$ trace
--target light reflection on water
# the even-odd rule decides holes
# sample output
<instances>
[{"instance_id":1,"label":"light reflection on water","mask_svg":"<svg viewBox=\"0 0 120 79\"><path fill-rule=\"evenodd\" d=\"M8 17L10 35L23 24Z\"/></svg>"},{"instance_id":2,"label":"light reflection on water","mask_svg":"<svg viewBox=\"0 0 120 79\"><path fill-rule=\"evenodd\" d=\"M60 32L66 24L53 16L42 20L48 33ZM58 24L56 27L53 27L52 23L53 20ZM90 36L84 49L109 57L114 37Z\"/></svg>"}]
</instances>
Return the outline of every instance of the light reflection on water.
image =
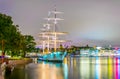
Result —
<instances>
[{"instance_id":1,"label":"light reflection on water","mask_svg":"<svg viewBox=\"0 0 120 79\"><path fill-rule=\"evenodd\" d=\"M25 66L20 66L15 69L11 76L11 79L120 79L120 60L119 58L107 57L73 57L69 58L65 58L65 59L63 63L55 63L47 62L37 61L37 63L31 63Z\"/></svg>"}]
</instances>

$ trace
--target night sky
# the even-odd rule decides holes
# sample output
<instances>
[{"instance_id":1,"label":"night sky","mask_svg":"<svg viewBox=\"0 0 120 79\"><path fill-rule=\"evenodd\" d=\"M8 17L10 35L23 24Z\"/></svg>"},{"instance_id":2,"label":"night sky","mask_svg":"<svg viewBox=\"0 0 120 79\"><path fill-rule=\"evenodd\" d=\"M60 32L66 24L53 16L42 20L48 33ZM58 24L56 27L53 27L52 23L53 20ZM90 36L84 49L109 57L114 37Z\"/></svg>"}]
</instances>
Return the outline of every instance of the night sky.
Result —
<instances>
[{"instance_id":1,"label":"night sky","mask_svg":"<svg viewBox=\"0 0 120 79\"><path fill-rule=\"evenodd\" d=\"M71 40L73 45L85 45L87 44L91 46L96 46L94 45L101 46L106 46L110 45L115 46L120 46L120 0L0 0L0 12L3 13L7 14L11 16L14 22L14 24L18 24L20 26L19 28L23 35L24 34L30 34L34 36L37 40L38 34L39 34L41 30L40 30L45 22L47 22L43 19L46 18L48 14L48 11L54 10L54 5L56 5L58 11L61 11L65 13L60 17L64 19L65 20L59 22L57 30L70 33L64 38Z\"/></svg>"}]
</instances>

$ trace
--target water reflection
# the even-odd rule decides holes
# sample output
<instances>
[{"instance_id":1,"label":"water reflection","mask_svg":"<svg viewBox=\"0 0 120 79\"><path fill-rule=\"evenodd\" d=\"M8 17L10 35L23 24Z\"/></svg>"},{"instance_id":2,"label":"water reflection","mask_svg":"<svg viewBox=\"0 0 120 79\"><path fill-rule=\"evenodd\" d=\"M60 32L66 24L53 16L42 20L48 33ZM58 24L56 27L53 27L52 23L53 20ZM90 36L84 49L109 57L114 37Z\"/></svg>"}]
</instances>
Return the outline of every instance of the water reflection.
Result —
<instances>
[{"instance_id":1,"label":"water reflection","mask_svg":"<svg viewBox=\"0 0 120 79\"><path fill-rule=\"evenodd\" d=\"M65 60L64 63L59 63L45 62L38 61L38 64L36 64L32 63L28 65L28 69L33 69L31 70L33 71L34 69L34 73L29 73L30 76L32 76L28 79L68 79L68 70L67 66L68 68L67 64L67 60L65 58L66 62ZM32 72L29 70L28 70L28 72Z\"/></svg>"},{"instance_id":2,"label":"water reflection","mask_svg":"<svg viewBox=\"0 0 120 79\"><path fill-rule=\"evenodd\" d=\"M115 64L114 71L115 69L114 73L115 77L113 78L117 79L120 79L120 66L119 62L120 64L120 59L116 58L115 59Z\"/></svg>"},{"instance_id":3,"label":"water reflection","mask_svg":"<svg viewBox=\"0 0 120 79\"><path fill-rule=\"evenodd\" d=\"M31 63L25 66L20 66L16 67L11 76L11 79L120 79L120 58L108 57L68 57L70 58L65 58L64 62L62 63L55 63L39 61L35 61L35 63Z\"/></svg>"}]
</instances>

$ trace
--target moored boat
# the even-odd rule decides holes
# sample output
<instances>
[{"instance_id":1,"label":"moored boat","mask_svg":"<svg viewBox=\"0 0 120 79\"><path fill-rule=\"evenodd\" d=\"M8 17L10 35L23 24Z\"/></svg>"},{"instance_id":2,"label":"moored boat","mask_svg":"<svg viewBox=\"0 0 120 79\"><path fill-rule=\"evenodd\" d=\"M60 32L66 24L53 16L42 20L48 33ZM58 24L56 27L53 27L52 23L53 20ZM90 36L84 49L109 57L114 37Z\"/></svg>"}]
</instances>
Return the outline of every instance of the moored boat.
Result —
<instances>
[{"instance_id":1,"label":"moored boat","mask_svg":"<svg viewBox=\"0 0 120 79\"><path fill-rule=\"evenodd\" d=\"M66 40L62 40L58 37L61 35L63 35L67 33L65 32L60 32L56 31L56 27L59 20L64 20L59 18L58 19L57 14L61 14L63 12L60 12L56 11L56 7L54 11L49 11L48 16L49 17L44 19L48 21L46 22L48 23L44 24L44 26L41 33L39 34L40 40L39 42L42 44L42 49L43 47L42 51L43 49L43 54L40 56L38 56L38 60L46 61L55 62L62 62L67 54L68 53L62 50L59 51L58 49L60 49L60 45L64 42L66 42ZM51 49L53 48L53 49L51 52L50 49Z\"/></svg>"}]
</instances>

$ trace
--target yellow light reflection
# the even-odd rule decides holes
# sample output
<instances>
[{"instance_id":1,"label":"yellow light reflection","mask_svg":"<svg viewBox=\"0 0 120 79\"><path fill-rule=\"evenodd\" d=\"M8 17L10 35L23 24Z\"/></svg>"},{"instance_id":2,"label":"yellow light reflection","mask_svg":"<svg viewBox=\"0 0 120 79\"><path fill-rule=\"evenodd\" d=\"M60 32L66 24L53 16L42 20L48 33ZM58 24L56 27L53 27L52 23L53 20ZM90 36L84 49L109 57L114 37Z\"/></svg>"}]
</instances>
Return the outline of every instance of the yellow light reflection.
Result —
<instances>
[{"instance_id":1,"label":"yellow light reflection","mask_svg":"<svg viewBox=\"0 0 120 79\"><path fill-rule=\"evenodd\" d=\"M76 66L76 59L73 59L73 64L75 68Z\"/></svg>"},{"instance_id":2,"label":"yellow light reflection","mask_svg":"<svg viewBox=\"0 0 120 79\"><path fill-rule=\"evenodd\" d=\"M53 64L49 64L51 63L47 64L49 63L43 63L39 65L38 64L38 69L36 69L38 76L37 74L35 79L65 79L62 77L65 77L61 75L63 75L63 71L60 70L62 69L55 66L57 65Z\"/></svg>"},{"instance_id":3,"label":"yellow light reflection","mask_svg":"<svg viewBox=\"0 0 120 79\"><path fill-rule=\"evenodd\" d=\"M113 70L112 59L110 58L108 58L108 79L113 79L113 75L111 74L113 74Z\"/></svg>"},{"instance_id":4,"label":"yellow light reflection","mask_svg":"<svg viewBox=\"0 0 120 79\"><path fill-rule=\"evenodd\" d=\"M64 58L64 64L67 64L67 58Z\"/></svg>"},{"instance_id":5,"label":"yellow light reflection","mask_svg":"<svg viewBox=\"0 0 120 79\"><path fill-rule=\"evenodd\" d=\"M89 79L90 75L89 76L90 72L89 74L90 69L90 65L89 62L90 64L89 58L85 57L83 57L82 59L81 57L80 64L80 73L81 79Z\"/></svg>"}]
</instances>

